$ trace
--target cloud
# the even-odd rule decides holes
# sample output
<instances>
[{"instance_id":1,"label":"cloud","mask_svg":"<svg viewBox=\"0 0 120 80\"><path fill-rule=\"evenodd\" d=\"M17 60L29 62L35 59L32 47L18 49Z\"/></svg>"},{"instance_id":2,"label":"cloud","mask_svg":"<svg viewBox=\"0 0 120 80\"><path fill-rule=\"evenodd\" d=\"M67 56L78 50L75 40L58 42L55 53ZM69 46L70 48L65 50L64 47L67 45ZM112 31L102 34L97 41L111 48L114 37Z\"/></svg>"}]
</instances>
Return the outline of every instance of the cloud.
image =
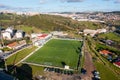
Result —
<instances>
[{"instance_id":1,"label":"cloud","mask_svg":"<svg viewBox=\"0 0 120 80\"><path fill-rule=\"evenodd\" d=\"M86 0L84 0L60 0L63 2L82 2Z\"/></svg>"},{"instance_id":2,"label":"cloud","mask_svg":"<svg viewBox=\"0 0 120 80\"><path fill-rule=\"evenodd\" d=\"M120 0L116 0L115 3L120 3Z\"/></svg>"},{"instance_id":3,"label":"cloud","mask_svg":"<svg viewBox=\"0 0 120 80\"><path fill-rule=\"evenodd\" d=\"M46 3L46 0L40 0L40 4L42 4Z\"/></svg>"},{"instance_id":4,"label":"cloud","mask_svg":"<svg viewBox=\"0 0 120 80\"><path fill-rule=\"evenodd\" d=\"M0 9L8 9L9 7L9 6L2 4L0 4Z\"/></svg>"}]
</instances>

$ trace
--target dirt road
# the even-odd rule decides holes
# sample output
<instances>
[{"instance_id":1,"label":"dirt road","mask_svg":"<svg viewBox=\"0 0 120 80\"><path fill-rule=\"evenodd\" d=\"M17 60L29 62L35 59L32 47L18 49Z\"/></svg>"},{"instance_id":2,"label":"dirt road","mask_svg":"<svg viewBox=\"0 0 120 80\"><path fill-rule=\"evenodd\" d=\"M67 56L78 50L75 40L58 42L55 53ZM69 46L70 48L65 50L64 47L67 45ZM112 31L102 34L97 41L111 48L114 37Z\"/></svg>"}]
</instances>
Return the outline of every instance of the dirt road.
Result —
<instances>
[{"instance_id":1,"label":"dirt road","mask_svg":"<svg viewBox=\"0 0 120 80\"><path fill-rule=\"evenodd\" d=\"M82 80L92 80L93 75L92 72L93 71L95 70L95 67L92 60L92 57L88 50L86 46L86 44L84 44L84 58L85 56L84 64L83 68L86 70L86 74L81 75Z\"/></svg>"}]
</instances>

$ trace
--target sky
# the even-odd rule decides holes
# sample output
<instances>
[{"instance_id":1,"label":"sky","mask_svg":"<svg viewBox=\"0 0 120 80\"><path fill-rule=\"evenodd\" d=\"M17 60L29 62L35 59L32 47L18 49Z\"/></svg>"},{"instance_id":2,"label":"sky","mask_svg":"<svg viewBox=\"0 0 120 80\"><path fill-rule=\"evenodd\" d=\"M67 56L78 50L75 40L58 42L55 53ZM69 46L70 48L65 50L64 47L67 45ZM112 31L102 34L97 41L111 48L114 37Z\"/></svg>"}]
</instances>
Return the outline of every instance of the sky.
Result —
<instances>
[{"instance_id":1,"label":"sky","mask_svg":"<svg viewBox=\"0 0 120 80\"><path fill-rule=\"evenodd\" d=\"M120 11L120 0L0 0L0 10L7 10L21 12L30 12L28 11L32 12L30 11L35 12L88 12L92 11L90 12L97 11L103 11L107 12L112 11Z\"/></svg>"}]
</instances>

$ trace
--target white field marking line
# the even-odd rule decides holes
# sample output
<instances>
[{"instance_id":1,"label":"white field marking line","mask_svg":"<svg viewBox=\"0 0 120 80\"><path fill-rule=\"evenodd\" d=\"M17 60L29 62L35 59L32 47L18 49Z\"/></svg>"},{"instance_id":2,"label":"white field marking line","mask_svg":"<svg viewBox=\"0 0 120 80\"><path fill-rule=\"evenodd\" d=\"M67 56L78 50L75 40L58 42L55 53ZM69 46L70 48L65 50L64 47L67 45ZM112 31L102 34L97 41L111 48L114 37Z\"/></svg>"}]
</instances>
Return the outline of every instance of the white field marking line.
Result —
<instances>
[{"instance_id":1,"label":"white field marking line","mask_svg":"<svg viewBox=\"0 0 120 80\"><path fill-rule=\"evenodd\" d=\"M38 64L34 63L23 62L21 63L28 64L36 66L48 67L53 68L57 68L67 70L72 70L73 71L75 69L67 69L59 67L51 66Z\"/></svg>"},{"instance_id":2,"label":"white field marking line","mask_svg":"<svg viewBox=\"0 0 120 80\"><path fill-rule=\"evenodd\" d=\"M52 38L55 39L66 40L71 40L80 41L84 41L81 39L75 39L63 38Z\"/></svg>"},{"instance_id":3,"label":"white field marking line","mask_svg":"<svg viewBox=\"0 0 120 80\"><path fill-rule=\"evenodd\" d=\"M41 48L49 41L52 39L53 38L50 39L43 44L43 45L39 47L28 55L24 58L15 64L16 65L17 65L22 62L33 54Z\"/></svg>"},{"instance_id":4,"label":"white field marking line","mask_svg":"<svg viewBox=\"0 0 120 80\"><path fill-rule=\"evenodd\" d=\"M6 57L4 58L6 59L19 52L31 46L27 46L27 47L21 49L13 53Z\"/></svg>"}]
</instances>

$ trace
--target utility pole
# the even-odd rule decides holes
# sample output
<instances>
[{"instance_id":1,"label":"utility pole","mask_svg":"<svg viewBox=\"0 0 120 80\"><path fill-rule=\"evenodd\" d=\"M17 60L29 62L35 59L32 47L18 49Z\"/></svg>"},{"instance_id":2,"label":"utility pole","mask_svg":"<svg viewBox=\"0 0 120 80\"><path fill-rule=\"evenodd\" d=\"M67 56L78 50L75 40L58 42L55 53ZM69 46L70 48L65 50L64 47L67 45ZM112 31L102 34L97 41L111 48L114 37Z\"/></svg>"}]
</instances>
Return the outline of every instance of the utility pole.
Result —
<instances>
[{"instance_id":1,"label":"utility pole","mask_svg":"<svg viewBox=\"0 0 120 80\"><path fill-rule=\"evenodd\" d=\"M4 61L5 70L8 71L8 70L5 58L3 59Z\"/></svg>"}]
</instances>

